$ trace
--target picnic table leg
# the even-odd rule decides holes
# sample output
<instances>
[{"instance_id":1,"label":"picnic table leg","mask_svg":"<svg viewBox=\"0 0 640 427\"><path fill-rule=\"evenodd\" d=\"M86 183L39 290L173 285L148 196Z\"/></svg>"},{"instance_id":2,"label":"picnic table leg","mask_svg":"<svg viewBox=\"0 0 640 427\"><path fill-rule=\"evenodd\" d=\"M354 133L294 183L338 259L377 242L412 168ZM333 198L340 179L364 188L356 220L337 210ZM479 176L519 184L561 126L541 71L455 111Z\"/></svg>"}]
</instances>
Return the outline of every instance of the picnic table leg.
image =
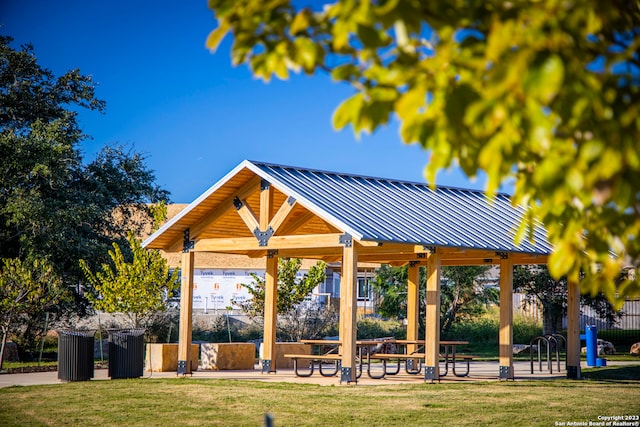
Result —
<instances>
[{"instance_id":1,"label":"picnic table leg","mask_svg":"<svg viewBox=\"0 0 640 427\"><path fill-rule=\"evenodd\" d=\"M386 369L386 361L382 360L383 367L381 375L375 375L371 373L371 361L370 354L368 354L367 357L367 373L370 378L375 379L381 379L385 377Z\"/></svg>"},{"instance_id":2,"label":"picnic table leg","mask_svg":"<svg viewBox=\"0 0 640 427\"><path fill-rule=\"evenodd\" d=\"M322 376L326 377L330 377L334 376L339 372L341 363L340 360L336 360L335 363L333 371L326 373L323 370L323 366L322 359L318 361L319 372Z\"/></svg>"},{"instance_id":3,"label":"picnic table leg","mask_svg":"<svg viewBox=\"0 0 640 427\"><path fill-rule=\"evenodd\" d=\"M467 358L466 361L466 372L461 374L456 373L455 366L455 355L452 367L452 371L455 376L459 377L463 377L468 376L470 367L470 359Z\"/></svg>"},{"instance_id":4,"label":"picnic table leg","mask_svg":"<svg viewBox=\"0 0 640 427\"><path fill-rule=\"evenodd\" d=\"M397 360L397 365L395 370L393 371L388 371L387 369L387 365L385 362L384 369L385 375L395 375L399 373L400 371L401 365L401 361L399 357Z\"/></svg>"},{"instance_id":5,"label":"picnic table leg","mask_svg":"<svg viewBox=\"0 0 640 427\"><path fill-rule=\"evenodd\" d=\"M314 370L314 361L310 360L309 372L305 373L300 373L298 369L298 360L297 358L293 358L294 366L294 371L296 375L296 376L303 377L309 377L313 374Z\"/></svg>"},{"instance_id":6,"label":"picnic table leg","mask_svg":"<svg viewBox=\"0 0 640 427\"><path fill-rule=\"evenodd\" d=\"M441 376L445 376L448 374L449 358L449 347L446 345L444 345L445 351L445 356L444 354L445 362L445 368L443 373L440 373Z\"/></svg>"}]
</instances>

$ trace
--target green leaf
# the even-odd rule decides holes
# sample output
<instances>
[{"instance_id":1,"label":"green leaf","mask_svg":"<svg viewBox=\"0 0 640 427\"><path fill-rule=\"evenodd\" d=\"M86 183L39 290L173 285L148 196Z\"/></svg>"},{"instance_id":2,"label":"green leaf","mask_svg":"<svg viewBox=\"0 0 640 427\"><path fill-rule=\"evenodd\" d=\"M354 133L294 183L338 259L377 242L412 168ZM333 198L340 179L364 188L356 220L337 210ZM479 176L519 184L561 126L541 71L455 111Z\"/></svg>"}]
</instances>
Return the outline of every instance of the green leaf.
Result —
<instances>
[{"instance_id":1,"label":"green leaf","mask_svg":"<svg viewBox=\"0 0 640 427\"><path fill-rule=\"evenodd\" d=\"M338 81L349 81L355 76L359 74L358 66L348 63L350 64L345 64L338 66L333 69L331 73L333 80Z\"/></svg>"},{"instance_id":2,"label":"green leaf","mask_svg":"<svg viewBox=\"0 0 640 427\"><path fill-rule=\"evenodd\" d=\"M294 36L306 31L310 24L311 12L305 8L298 13L291 24L290 29L290 34Z\"/></svg>"},{"instance_id":3,"label":"green leaf","mask_svg":"<svg viewBox=\"0 0 640 427\"><path fill-rule=\"evenodd\" d=\"M360 39L366 48L379 48L385 46L389 43L389 37L385 33L374 28L366 25L358 24L357 29L357 34Z\"/></svg>"},{"instance_id":4,"label":"green leaf","mask_svg":"<svg viewBox=\"0 0 640 427\"><path fill-rule=\"evenodd\" d=\"M355 118L359 116L363 105L363 98L362 94L356 94L340 104L333 114L333 126L335 130L340 130L349 124L354 122Z\"/></svg>"},{"instance_id":5,"label":"green leaf","mask_svg":"<svg viewBox=\"0 0 640 427\"><path fill-rule=\"evenodd\" d=\"M538 100L544 105L548 105L556 96L563 84L564 80L564 63L558 55L552 54L547 54L538 58L531 66L525 78L524 87L528 96Z\"/></svg>"},{"instance_id":6,"label":"green leaf","mask_svg":"<svg viewBox=\"0 0 640 427\"><path fill-rule=\"evenodd\" d=\"M227 20L222 20L217 28L210 32L208 36L205 44L207 48L213 52L215 52L224 37L228 33L230 26Z\"/></svg>"}]
</instances>

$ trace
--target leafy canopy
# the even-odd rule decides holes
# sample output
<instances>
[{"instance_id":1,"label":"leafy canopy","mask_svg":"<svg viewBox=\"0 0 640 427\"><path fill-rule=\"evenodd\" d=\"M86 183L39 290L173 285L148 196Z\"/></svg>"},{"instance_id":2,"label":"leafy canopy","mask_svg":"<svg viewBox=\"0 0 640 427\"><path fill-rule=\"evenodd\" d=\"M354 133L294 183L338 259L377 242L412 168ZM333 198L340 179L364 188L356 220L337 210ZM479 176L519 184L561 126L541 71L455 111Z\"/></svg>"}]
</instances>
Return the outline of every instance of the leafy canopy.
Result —
<instances>
[{"instance_id":1,"label":"leafy canopy","mask_svg":"<svg viewBox=\"0 0 640 427\"><path fill-rule=\"evenodd\" d=\"M624 0L546 1L463 0L437 1L399 0L374 1L340 0L319 10L298 7L286 0L208 0L218 22L205 43L214 51L227 33L233 34L232 64L248 64L254 75L267 81L274 75L285 80L291 71L313 74L321 70L330 74L334 81L350 84L356 93L337 107L332 120L336 130L351 125L355 133L372 132L393 120L399 122L400 136L405 143L418 143L431 154L425 172L428 181L435 186L437 171L457 164L470 178L483 170L488 176L487 190L490 197L504 182L515 182L512 203L527 207L528 220L519 227L516 239L531 238L532 221L541 219L555 248L547 266L554 277L584 273L581 289L594 295L601 291L611 300L640 294L640 282L631 275L614 286L625 265L640 266L640 71L640 4Z\"/></svg>"},{"instance_id":2,"label":"leafy canopy","mask_svg":"<svg viewBox=\"0 0 640 427\"><path fill-rule=\"evenodd\" d=\"M2 356L7 338L9 334L18 332L27 322L30 317L38 317L69 297L69 293L62 284L62 280L58 277L50 263L37 259L32 262L23 262L17 258L3 259L0 265L0 329L2 333L2 342L0 350L0 370L2 366Z\"/></svg>"},{"instance_id":3,"label":"leafy canopy","mask_svg":"<svg viewBox=\"0 0 640 427\"><path fill-rule=\"evenodd\" d=\"M132 327L142 327L153 314L166 309L166 298L179 288L178 269L169 274L169 266L158 250L148 250L142 247L141 243L131 231L127 237L132 255L131 260L127 258L117 243L113 243L113 250L109 251L112 264L103 264L101 270L94 274L84 260L80 260L80 265L93 289L87 296L95 309L111 313L123 313L129 318Z\"/></svg>"}]
</instances>

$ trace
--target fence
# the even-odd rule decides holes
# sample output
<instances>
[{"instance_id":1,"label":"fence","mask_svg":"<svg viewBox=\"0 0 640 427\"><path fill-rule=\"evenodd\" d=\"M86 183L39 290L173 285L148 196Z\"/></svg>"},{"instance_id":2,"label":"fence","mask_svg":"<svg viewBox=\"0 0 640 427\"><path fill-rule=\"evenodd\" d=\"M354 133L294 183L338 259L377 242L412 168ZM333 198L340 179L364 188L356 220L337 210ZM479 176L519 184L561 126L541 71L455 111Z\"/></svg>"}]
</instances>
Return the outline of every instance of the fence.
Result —
<instances>
[{"instance_id":1,"label":"fence","mask_svg":"<svg viewBox=\"0 0 640 427\"><path fill-rule=\"evenodd\" d=\"M590 306L581 306L580 323L580 330L584 331L586 326L596 325L599 335L602 331L608 339L625 342L630 341L640 341L640 299L626 300L621 310L622 314L618 321L614 323L610 323L605 319L600 318L596 312ZM536 305L530 305L524 308L524 294L518 293L514 293L513 300L514 309L524 315L529 316L537 320L542 321L542 311L540 307ZM567 328L567 320L565 316L563 320L563 328Z\"/></svg>"}]
</instances>

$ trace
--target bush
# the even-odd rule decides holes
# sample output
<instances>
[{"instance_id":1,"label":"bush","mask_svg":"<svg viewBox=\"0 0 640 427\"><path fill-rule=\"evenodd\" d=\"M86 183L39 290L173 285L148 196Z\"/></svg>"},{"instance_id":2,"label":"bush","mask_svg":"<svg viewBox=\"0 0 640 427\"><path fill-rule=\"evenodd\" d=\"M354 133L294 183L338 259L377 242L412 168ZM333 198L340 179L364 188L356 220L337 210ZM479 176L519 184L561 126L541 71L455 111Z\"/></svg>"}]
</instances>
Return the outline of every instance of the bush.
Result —
<instances>
[{"instance_id":1,"label":"bush","mask_svg":"<svg viewBox=\"0 0 640 427\"><path fill-rule=\"evenodd\" d=\"M483 315L466 321L455 323L447 334L443 334L442 339L447 340L459 339L460 340L466 340L472 343L477 343L481 342L497 346L499 338L499 310L493 310ZM513 321L513 339L514 343L521 343L528 344L530 340L537 336L542 335L542 323L533 318L525 316L515 315Z\"/></svg>"},{"instance_id":2,"label":"bush","mask_svg":"<svg viewBox=\"0 0 640 427\"><path fill-rule=\"evenodd\" d=\"M513 337L514 343L521 344L528 344L534 338L543 334L543 328L541 322L531 317L519 315L514 316L513 331Z\"/></svg>"},{"instance_id":3,"label":"bush","mask_svg":"<svg viewBox=\"0 0 640 427\"><path fill-rule=\"evenodd\" d=\"M384 320L372 318L362 318L357 323L357 338L361 340L385 337L393 337L398 339L402 339L406 338L406 332L401 322L390 320Z\"/></svg>"}]
</instances>

